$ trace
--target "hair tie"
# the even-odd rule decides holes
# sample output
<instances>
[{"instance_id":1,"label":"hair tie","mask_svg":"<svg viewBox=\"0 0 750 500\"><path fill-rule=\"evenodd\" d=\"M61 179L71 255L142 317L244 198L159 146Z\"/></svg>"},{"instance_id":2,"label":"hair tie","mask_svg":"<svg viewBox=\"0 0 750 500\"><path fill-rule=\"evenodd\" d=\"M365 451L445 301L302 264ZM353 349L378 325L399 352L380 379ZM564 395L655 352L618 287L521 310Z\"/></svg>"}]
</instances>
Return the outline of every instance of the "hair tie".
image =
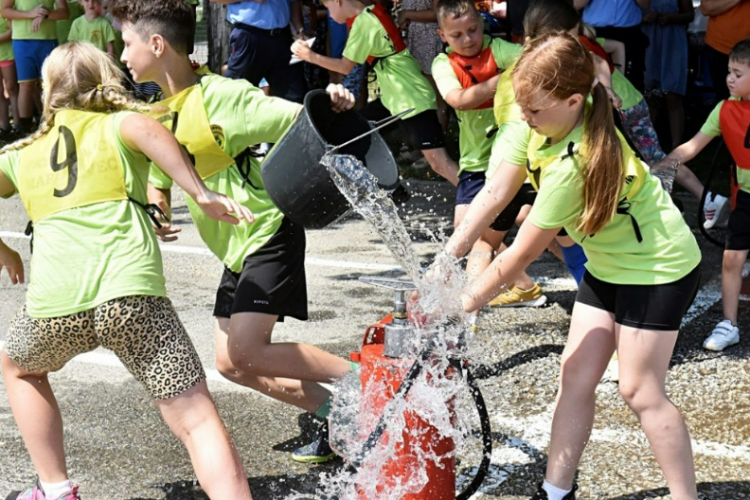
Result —
<instances>
[{"instance_id":1,"label":"hair tie","mask_svg":"<svg viewBox=\"0 0 750 500\"><path fill-rule=\"evenodd\" d=\"M98 84L96 87L96 90L101 92L102 90L103 92L103 86L102 84Z\"/></svg>"}]
</instances>

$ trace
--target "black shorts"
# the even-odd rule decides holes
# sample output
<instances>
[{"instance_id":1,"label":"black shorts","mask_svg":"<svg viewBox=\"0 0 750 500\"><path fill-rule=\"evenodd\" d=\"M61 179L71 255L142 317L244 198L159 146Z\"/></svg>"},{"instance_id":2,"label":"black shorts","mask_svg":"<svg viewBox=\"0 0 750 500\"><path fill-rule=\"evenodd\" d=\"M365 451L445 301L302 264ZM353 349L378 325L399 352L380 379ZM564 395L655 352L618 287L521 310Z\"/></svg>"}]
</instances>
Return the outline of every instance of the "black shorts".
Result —
<instances>
[{"instance_id":1,"label":"black shorts","mask_svg":"<svg viewBox=\"0 0 750 500\"><path fill-rule=\"evenodd\" d=\"M395 124L382 129L383 134L398 130L402 141L410 148L416 150L426 150L443 148L445 143L443 131L438 119L437 110L427 110L409 118L400 120ZM379 99L371 102L359 112L369 121L380 121L392 116Z\"/></svg>"},{"instance_id":2,"label":"black shorts","mask_svg":"<svg viewBox=\"0 0 750 500\"><path fill-rule=\"evenodd\" d=\"M728 250L746 250L750 249L750 194L741 190L737 192L735 208L731 213L728 222L728 228L725 248Z\"/></svg>"},{"instance_id":3,"label":"black shorts","mask_svg":"<svg viewBox=\"0 0 750 500\"><path fill-rule=\"evenodd\" d=\"M511 201L490 226L494 230L502 232L506 232L510 230L514 224L523 206L528 205L533 205L537 195L536 191L530 183L525 183Z\"/></svg>"},{"instance_id":4,"label":"black shorts","mask_svg":"<svg viewBox=\"0 0 750 500\"><path fill-rule=\"evenodd\" d=\"M576 301L614 314L616 323L628 327L662 331L670 331L679 330L682 320L696 296L700 281L700 267L698 266L687 275L676 282L659 285L621 285L608 283L598 279L586 271L578 290Z\"/></svg>"},{"instance_id":5,"label":"black shorts","mask_svg":"<svg viewBox=\"0 0 750 500\"><path fill-rule=\"evenodd\" d=\"M459 180L456 191L456 205L469 205L485 185L486 177L486 173L482 171L480 172L464 172L459 175Z\"/></svg>"},{"instance_id":6,"label":"black shorts","mask_svg":"<svg viewBox=\"0 0 750 500\"><path fill-rule=\"evenodd\" d=\"M236 313L255 312L279 316L279 322L287 315L302 320L308 320L306 281L304 262L306 243L304 229L285 217L278 230L262 248L245 258L242 270L239 274L225 268L216 296L214 317L229 318Z\"/></svg>"}]
</instances>

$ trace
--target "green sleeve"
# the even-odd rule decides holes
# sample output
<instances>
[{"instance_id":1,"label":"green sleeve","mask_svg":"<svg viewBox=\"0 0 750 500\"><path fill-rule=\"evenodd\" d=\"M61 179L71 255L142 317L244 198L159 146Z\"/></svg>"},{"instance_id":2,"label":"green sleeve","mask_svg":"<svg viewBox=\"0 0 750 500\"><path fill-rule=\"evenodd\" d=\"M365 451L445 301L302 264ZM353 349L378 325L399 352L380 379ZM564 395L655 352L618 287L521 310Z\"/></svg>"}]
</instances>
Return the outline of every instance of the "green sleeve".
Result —
<instances>
[{"instance_id":1,"label":"green sleeve","mask_svg":"<svg viewBox=\"0 0 750 500\"><path fill-rule=\"evenodd\" d=\"M521 45L508 42L500 38L493 38L491 44L491 48L494 57L499 67L504 70L510 67L520 56L522 51L522 47Z\"/></svg>"},{"instance_id":2,"label":"green sleeve","mask_svg":"<svg viewBox=\"0 0 750 500\"><path fill-rule=\"evenodd\" d=\"M107 21L103 29L103 35L105 42L110 43L114 43L116 39L114 29L109 21Z\"/></svg>"},{"instance_id":3,"label":"green sleeve","mask_svg":"<svg viewBox=\"0 0 750 500\"><path fill-rule=\"evenodd\" d=\"M546 167L537 196L529 216L531 223L542 229L553 229L575 224L583 209L583 180L575 165L575 160L568 158Z\"/></svg>"},{"instance_id":4,"label":"green sleeve","mask_svg":"<svg viewBox=\"0 0 750 500\"><path fill-rule=\"evenodd\" d=\"M302 109L301 105L279 98L266 96L263 91L244 81L242 106L245 128L233 135L248 147L266 142L275 143L281 139L300 113Z\"/></svg>"},{"instance_id":5,"label":"green sleeve","mask_svg":"<svg viewBox=\"0 0 750 500\"><path fill-rule=\"evenodd\" d=\"M370 30L366 20L365 11L357 17L349 33L343 55L344 57L358 64L363 64L371 54L372 50L375 45L374 37L378 34L376 30Z\"/></svg>"},{"instance_id":6,"label":"green sleeve","mask_svg":"<svg viewBox=\"0 0 750 500\"><path fill-rule=\"evenodd\" d=\"M520 120L505 123L500 126L493 142L492 157L491 162L495 162L498 164L503 160L511 164L525 166L528 158L528 153L527 153L531 130L524 121Z\"/></svg>"},{"instance_id":7,"label":"green sleeve","mask_svg":"<svg viewBox=\"0 0 750 500\"><path fill-rule=\"evenodd\" d=\"M70 41L88 41L88 39L83 37L79 30L80 24L77 20L82 19L80 17L73 21L70 29L67 40Z\"/></svg>"},{"instance_id":8,"label":"green sleeve","mask_svg":"<svg viewBox=\"0 0 750 500\"><path fill-rule=\"evenodd\" d=\"M717 104L710 114L703 126L701 127L700 131L704 134L710 137L716 137L721 135L720 120L720 116L721 108L724 102L722 101Z\"/></svg>"},{"instance_id":9,"label":"green sleeve","mask_svg":"<svg viewBox=\"0 0 750 500\"><path fill-rule=\"evenodd\" d=\"M444 100L450 92L457 89L461 90L462 86L446 54L439 54L434 60L432 64L432 75L436 83L438 89Z\"/></svg>"},{"instance_id":10,"label":"green sleeve","mask_svg":"<svg viewBox=\"0 0 750 500\"><path fill-rule=\"evenodd\" d=\"M20 151L16 150L12 150L0 155L0 170L11 182L16 188L14 192L4 198L11 198L17 191L17 187L18 183L16 175L16 168Z\"/></svg>"}]
</instances>

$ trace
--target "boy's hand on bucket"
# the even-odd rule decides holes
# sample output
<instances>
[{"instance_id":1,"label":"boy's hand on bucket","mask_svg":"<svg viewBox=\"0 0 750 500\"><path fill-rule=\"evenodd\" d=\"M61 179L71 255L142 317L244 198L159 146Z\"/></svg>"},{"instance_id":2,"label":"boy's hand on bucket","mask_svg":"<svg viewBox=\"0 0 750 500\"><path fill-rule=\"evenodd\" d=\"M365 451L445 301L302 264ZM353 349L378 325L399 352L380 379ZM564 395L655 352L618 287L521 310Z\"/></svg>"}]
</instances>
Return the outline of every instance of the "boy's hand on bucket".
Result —
<instances>
[{"instance_id":1,"label":"boy's hand on bucket","mask_svg":"<svg viewBox=\"0 0 750 500\"><path fill-rule=\"evenodd\" d=\"M355 104L356 100L352 93L341 84L329 84L325 91L330 95L333 109L336 112L342 112L353 108Z\"/></svg>"},{"instance_id":2,"label":"boy's hand on bucket","mask_svg":"<svg viewBox=\"0 0 750 500\"><path fill-rule=\"evenodd\" d=\"M221 194L211 191L207 192L195 199L195 200L204 212L210 217L217 220L235 225L239 225L241 218L250 223L254 222L254 216L251 211L234 200Z\"/></svg>"}]
</instances>

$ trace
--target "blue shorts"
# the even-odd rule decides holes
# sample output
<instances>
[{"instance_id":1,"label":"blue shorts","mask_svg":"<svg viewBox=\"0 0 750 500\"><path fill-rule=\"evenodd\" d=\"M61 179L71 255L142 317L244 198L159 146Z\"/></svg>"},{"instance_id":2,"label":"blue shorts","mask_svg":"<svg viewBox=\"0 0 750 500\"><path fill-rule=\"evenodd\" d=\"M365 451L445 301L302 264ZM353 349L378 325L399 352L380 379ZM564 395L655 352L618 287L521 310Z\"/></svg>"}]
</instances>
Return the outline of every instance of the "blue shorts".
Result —
<instances>
[{"instance_id":1,"label":"blue shorts","mask_svg":"<svg viewBox=\"0 0 750 500\"><path fill-rule=\"evenodd\" d=\"M13 51L15 56L18 82L20 83L37 80L41 78L41 71L42 65L46 58L57 46L57 40L12 40Z\"/></svg>"},{"instance_id":2,"label":"blue shorts","mask_svg":"<svg viewBox=\"0 0 750 500\"><path fill-rule=\"evenodd\" d=\"M486 177L486 171L481 171L479 172L462 172L459 176L459 180L456 193L456 205L469 205L485 185Z\"/></svg>"}]
</instances>

